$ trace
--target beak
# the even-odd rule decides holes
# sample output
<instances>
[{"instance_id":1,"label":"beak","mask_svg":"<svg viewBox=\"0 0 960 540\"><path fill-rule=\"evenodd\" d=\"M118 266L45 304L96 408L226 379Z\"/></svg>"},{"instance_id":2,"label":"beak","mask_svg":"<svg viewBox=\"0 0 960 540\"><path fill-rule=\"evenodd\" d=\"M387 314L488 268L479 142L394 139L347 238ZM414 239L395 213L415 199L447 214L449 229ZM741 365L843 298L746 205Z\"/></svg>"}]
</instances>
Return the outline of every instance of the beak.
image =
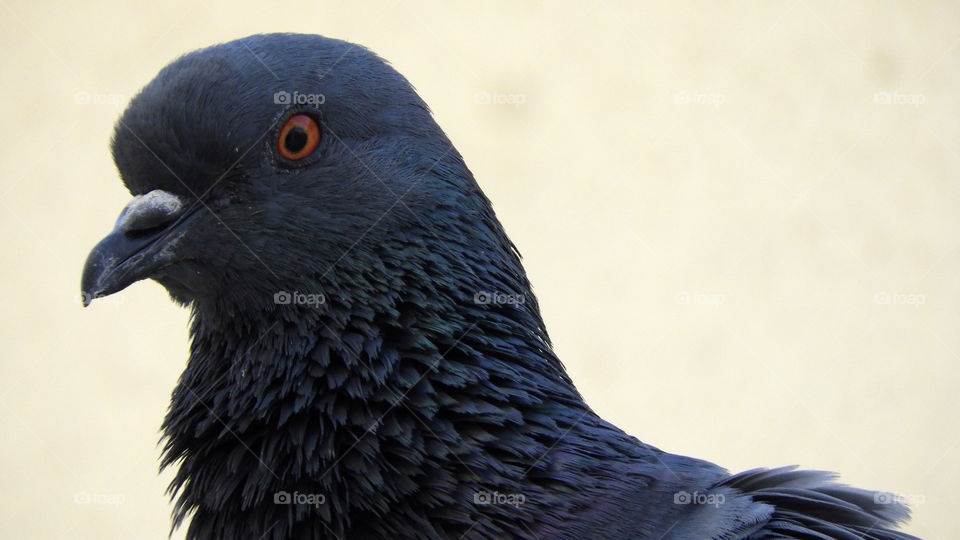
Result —
<instances>
[{"instance_id":1,"label":"beak","mask_svg":"<svg viewBox=\"0 0 960 540\"><path fill-rule=\"evenodd\" d=\"M168 192L156 190L136 197L124 208L113 230L95 246L87 257L81 280L82 303L86 308L94 299L116 293L137 281L151 277L156 272L175 261L174 248L185 233L183 225L194 212L188 212L184 200Z\"/></svg>"}]
</instances>

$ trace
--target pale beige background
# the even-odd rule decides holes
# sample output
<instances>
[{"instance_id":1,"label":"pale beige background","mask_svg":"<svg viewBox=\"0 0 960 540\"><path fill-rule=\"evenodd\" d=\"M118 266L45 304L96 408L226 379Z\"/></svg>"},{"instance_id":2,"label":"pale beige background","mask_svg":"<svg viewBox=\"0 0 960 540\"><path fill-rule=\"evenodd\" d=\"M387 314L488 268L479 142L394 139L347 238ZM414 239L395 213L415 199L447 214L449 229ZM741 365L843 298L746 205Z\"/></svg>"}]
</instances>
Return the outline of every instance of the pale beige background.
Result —
<instances>
[{"instance_id":1,"label":"pale beige background","mask_svg":"<svg viewBox=\"0 0 960 540\"><path fill-rule=\"evenodd\" d=\"M480 181L523 255L559 353L586 398L600 413L642 439L665 449L706 458L734 470L793 463L840 472L848 483L900 492L916 505L910 532L932 539L959 538L956 485L960 472L958 337L960 169L960 7L951 2L875 2L605 3L350 3L174 2L129 6L127 2L41 3L0 0L0 120L4 129L0 143L0 355L0 535L4 538L165 538L168 528L167 475L156 475L158 427L187 352L187 312L170 304L158 284L141 283L85 311L77 303L80 271L89 248L107 231L127 198L106 149L113 123L130 96L176 55L205 45L263 31L315 32L363 43L387 58L415 84Z\"/></svg>"}]
</instances>

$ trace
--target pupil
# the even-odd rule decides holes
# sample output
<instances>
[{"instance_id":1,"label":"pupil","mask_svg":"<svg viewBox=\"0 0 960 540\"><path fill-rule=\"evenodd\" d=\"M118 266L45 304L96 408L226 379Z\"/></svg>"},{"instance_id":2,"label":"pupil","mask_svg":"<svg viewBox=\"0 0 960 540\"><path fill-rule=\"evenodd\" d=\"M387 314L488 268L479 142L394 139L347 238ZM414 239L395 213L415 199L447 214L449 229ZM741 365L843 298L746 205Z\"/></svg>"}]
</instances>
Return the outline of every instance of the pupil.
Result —
<instances>
[{"instance_id":1,"label":"pupil","mask_svg":"<svg viewBox=\"0 0 960 540\"><path fill-rule=\"evenodd\" d=\"M308 135L302 127L298 126L289 131L284 141L284 145L287 150L292 153L296 153L302 150L306 146L308 139Z\"/></svg>"}]
</instances>

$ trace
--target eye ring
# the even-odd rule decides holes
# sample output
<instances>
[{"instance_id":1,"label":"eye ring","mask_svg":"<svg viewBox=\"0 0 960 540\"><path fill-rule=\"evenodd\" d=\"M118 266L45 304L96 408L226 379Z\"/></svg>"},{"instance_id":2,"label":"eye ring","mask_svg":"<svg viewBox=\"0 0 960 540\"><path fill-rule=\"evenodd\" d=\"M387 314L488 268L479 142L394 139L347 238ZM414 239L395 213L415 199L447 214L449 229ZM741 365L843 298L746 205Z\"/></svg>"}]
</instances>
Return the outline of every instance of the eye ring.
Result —
<instances>
[{"instance_id":1,"label":"eye ring","mask_svg":"<svg viewBox=\"0 0 960 540\"><path fill-rule=\"evenodd\" d=\"M311 155L318 147L321 137L320 127L314 118L309 115L301 113L289 117L281 129L277 142L277 150L280 156L291 161L299 161Z\"/></svg>"}]
</instances>

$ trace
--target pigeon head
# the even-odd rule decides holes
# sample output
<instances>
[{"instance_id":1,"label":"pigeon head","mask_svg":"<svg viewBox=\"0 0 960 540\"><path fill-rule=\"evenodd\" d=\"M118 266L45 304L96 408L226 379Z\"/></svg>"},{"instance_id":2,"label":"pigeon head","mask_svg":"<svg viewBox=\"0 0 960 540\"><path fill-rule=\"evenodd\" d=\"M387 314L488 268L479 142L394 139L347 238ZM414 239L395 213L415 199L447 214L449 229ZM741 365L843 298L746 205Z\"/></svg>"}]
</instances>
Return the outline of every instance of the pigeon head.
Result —
<instances>
[{"instance_id":1,"label":"pigeon head","mask_svg":"<svg viewBox=\"0 0 960 540\"><path fill-rule=\"evenodd\" d=\"M89 254L82 278L84 301L117 292L140 279L155 279L192 312L190 359L172 396L164 427L164 466L179 465L170 493L176 493L175 526L192 513L189 538L271 538L347 536L352 523L383 531L425 526L421 514L450 506L448 464L476 457L487 438L477 422L517 429L520 405L540 406L550 395L576 405L579 397L554 355L518 255L463 161L408 82L385 62L361 46L318 36L275 34L254 36L189 53L167 66L133 99L117 124L111 149L121 177L133 196L111 231ZM276 493L324 493L329 506L296 510L274 503ZM393 501L407 525L367 520L382 500ZM444 525L461 534L471 526L455 511ZM410 491L413 476L437 484L421 495ZM546 443L517 432L518 443L535 449ZM450 399L476 391L475 403ZM421 431L445 438L426 445ZM383 429L359 446L355 444L383 423ZM550 423L557 416L544 411L536 417ZM465 500L474 494L464 487L456 496ZM490 508L490 513L516 513L516 509ZM436 404L459 409L440 414ZM463 421L464 437L450 422ZM470 472L473 484L485 480Z\"/></svg>"},{"instance_id":2,"label":"pigeon head","mask_svg":"<svg viewBox=\"0 0 960 540\"><path fill-rule=\"evenodd\" d=\"M176 301L198 305L238 304L269 307L283 290L323 294L330 287L355 288L366 267L383 264L383 246L403 246L405 258L461 258L460 254L443 255L427 249L423 241L432 236L466 235L478 238L472 247L483 251L486 245L511 259L513 250L496 223L486 230L471 224L490 221L491 210L460 157L406 79L372 52L350 43L314 35L274 34L255 36L193 52L171 63L133 99L117 124L111 150L124 183L134 197L121 214L113 231L94 248L86 263L82 283L85 302L118 291L139 280L152 278L164 285Z\"/></svg>"}]
</instances>

